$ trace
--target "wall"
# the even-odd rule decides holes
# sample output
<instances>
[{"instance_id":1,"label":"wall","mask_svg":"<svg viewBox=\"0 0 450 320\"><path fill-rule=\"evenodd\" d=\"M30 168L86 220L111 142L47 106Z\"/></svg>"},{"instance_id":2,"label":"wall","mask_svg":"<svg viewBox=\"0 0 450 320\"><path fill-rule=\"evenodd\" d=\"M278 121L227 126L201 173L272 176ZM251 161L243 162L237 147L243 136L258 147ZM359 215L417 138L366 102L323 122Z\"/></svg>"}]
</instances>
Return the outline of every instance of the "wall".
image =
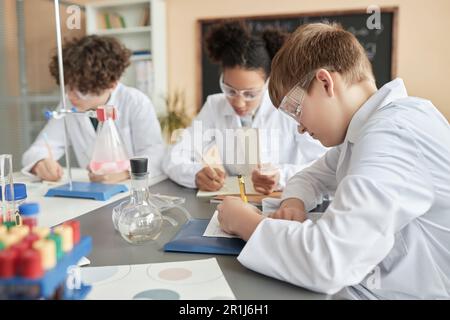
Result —
<instances>
[{"instance_id":1,"label":"wall","mask_svg":"<svg viewBox=\"0 0 450 320\"><path fill-rule=\"evenodd\" d=\"M17 44L16 11L15 1L11 0L4 0L0 5L0 27L2 31L0 38L0 65L0 75L2 87L0 91L0 154L13 154L14 160L17 155L16 151L15 140L19 133L17 126L20 115L16 104L10 102L3 99L6 95L15 95L19 94L19 88L17 84L19 79L18 75L19 69ZM10 57L10 59L4 59L4 57Z\"/></svg>"},{"instance_id":2,"label":"wall","mask_svg":"<svg viewBox=\"0 0 450 320\"><path fill-rule=\"evenodd\" d=\"M419 96L429 99L450 119L450 96L444 88L448 82L447 75L450 70L450 43L448 33L450 29L450 0L435 0L431 1L419 0L359 0L342 0L338 1L326 0L228 0L224 1L216 0L167 0L168 22L168 56L169 90L182 89L186 92L187 104L193 112L200 107L196 105L196 89L200 84L197 69L197 48L199 40L199 35L196 23L197 19L231 17L246 15L264 15L337 10L352 9L364 9L373 3L382 6L399 6L397 76L402 77L406 84L410 95Z\"/></svg>"},{"instance_id":3,"label":"wall","mask_svg":"<svg viewBox=\"0 0 450 320\"><path fill-rule=\"evenodd\" d=\"M25 57L26 82L28 89L29 100L19 99L22 87L20 82L19 53L19 47L16 0L1 0L0 26L2 33L0 40L1 85L0 96L0 153L9 153L13 154L16 169L20 167L20 159L23 152L29 145L32 139L31 135L43 125L45 121L40 110L35 106L44 104L48 108L55 102L50 103L45 98L53 93L58 96L59 92L55 82L51 77L48 70L49 59L55 50L56 44L54 6L53 1L43 0L30 0L24 1ZM64 22L62 28L63 37L68 38L85 34L83 17L80 30L68 30ZM60 11L62 22L66 21L67 14L65 6L61 6Z\"/></svg>"},{"instance_id":4,"label":"wall","mask_svg":"<svg viewBox=\"0 0 450 320\"><path fill-rule=\"evenodd\" d=\"M42 0L25 1L25 20L26 18L25 30L26 34L25 41L27 56L27 76L29 91L32 93L44 93L58 90L54 80L50 75L48 66L50 59L56 52L56 35L54 9L54 1ZM69 15L66 11L66 6L61 5L60 8L61 25L63 41L70 38L83 36L85 33L85 19L84 14L81 10L81 20L80 29L69 30L65 23ZM47 17L44 19L39 17Z\"/></svg>"}]
</instances>

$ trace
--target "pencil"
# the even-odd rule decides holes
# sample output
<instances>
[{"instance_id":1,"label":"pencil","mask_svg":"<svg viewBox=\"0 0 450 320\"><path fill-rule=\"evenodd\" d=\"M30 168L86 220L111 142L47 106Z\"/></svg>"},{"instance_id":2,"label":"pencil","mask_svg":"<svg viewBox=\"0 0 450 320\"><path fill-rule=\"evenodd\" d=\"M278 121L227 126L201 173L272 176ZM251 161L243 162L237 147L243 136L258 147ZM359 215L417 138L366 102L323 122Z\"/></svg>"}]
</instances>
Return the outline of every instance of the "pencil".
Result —
<instances>
[{"instance_id":1,"label":"pencil","mask_svg":"<svg viewBox=\"0 0 450 320\"><path fill-rule=\"evenodd\" d=\"M248 203L248 200L246 194L245 187L245 183L244 179L242 175L238 175L237 177L238 179L240 194L241 199L246 203Z\"/></svg>"},{"instance_id":2,"label":"pencil","mask_svg":"<svg viewBox=\"0 0 450 320\"><path fill-rule=\"evenodd\" d=\"M203 156L199 151L195 149L195 151L200 159L200 161L204 166L209 168L214 172L215 176L215 177L219 177L218 176L215 170L211 166L203 157ZM220 181L216 179L215 179L214 180L218 182Z\"/></svg>"}]
</instances>

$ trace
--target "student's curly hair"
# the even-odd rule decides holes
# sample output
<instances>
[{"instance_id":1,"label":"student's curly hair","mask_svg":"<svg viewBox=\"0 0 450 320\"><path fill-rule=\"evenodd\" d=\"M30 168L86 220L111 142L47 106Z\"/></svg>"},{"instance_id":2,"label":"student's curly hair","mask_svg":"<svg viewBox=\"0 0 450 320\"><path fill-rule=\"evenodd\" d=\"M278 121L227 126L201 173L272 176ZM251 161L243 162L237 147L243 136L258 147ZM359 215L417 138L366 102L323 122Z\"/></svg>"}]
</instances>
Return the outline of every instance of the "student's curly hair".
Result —
<instances>
[{"instance_id":1,"label":"student's curly hair","mask_svg":"<svg viewBox=\"0 0 450 320\"><path fill-rule=\"evenodd\" d=\"M230 20L213 25L206 35L205 40L206 50L212 62L220 64L222 68L227 68L240 67L251 70L263 69L266 75L269 76L271 71L271 61L275 55L284 43L288 35L277 28L267 28L261 32L253 33L250 27L243 20Z\"/></svg>"},{"instance_id":2,"label":"student's curly hair","mask_svg":"<svg viewBox=\"0 0 450 320\"><path fill-rule=\"evenodd\" d=\"M101 36L92 35L80 38L76 38L65 43L63 47L63 60L65 84L71 89L75 89L84 94L90 93L95 94L99 94L105 90L111 88L113 84L119 80L125 70L130 64L131 51L114 38ZM49 66L50 72L53 77L59 86L59 79L58 58L55 54L51 59Z\"/></svg>"}]
</instances>

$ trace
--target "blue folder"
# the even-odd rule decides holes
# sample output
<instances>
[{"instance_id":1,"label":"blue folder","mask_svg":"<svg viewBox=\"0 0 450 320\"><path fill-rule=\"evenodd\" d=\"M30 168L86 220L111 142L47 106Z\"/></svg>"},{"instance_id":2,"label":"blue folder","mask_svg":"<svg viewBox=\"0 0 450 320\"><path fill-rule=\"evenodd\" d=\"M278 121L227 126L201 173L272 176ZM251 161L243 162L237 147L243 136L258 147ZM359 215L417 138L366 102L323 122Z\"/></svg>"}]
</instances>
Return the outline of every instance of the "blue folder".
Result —
<instances>
[{"instance_id":1,"label":"blue folder","mask_svg":"<svg viewBox=\"0 0 450 320\"><path fill-rule=\"evenodd\" d=\"M164 251L214 254L231 255L239 255L246 242L241 239L237 238L203 237L203 235L205 230L210 220L208 219L192 219L182 226L179 232L175 236L173 240L165 244Z\"/></svg>"}]
</instances>

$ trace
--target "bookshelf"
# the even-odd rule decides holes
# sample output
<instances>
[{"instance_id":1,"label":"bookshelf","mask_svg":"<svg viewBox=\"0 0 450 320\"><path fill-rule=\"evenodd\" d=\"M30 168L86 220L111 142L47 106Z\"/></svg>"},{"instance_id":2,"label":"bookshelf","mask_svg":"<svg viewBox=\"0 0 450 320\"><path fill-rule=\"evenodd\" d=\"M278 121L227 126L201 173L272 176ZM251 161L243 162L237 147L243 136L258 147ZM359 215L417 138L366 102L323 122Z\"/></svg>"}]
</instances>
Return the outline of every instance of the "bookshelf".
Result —
<instances>
[{"instance_id":1,"label":"bookshelf","mask_svg":"<svg viewBox=\"0 0 450 320\"><path fill-rule=\"evenodd\" d=\"M156 111L159 115L166 112L164 100L167 90L166 35L166 9L165 0L106 0L104 1L91 1L86 4L86 28L87 34L94 34L115 37L133 52L130 66L126 71L121 81L126 85L137 88L149 96L155 106Z\"/></svg>"}]
</instances>

